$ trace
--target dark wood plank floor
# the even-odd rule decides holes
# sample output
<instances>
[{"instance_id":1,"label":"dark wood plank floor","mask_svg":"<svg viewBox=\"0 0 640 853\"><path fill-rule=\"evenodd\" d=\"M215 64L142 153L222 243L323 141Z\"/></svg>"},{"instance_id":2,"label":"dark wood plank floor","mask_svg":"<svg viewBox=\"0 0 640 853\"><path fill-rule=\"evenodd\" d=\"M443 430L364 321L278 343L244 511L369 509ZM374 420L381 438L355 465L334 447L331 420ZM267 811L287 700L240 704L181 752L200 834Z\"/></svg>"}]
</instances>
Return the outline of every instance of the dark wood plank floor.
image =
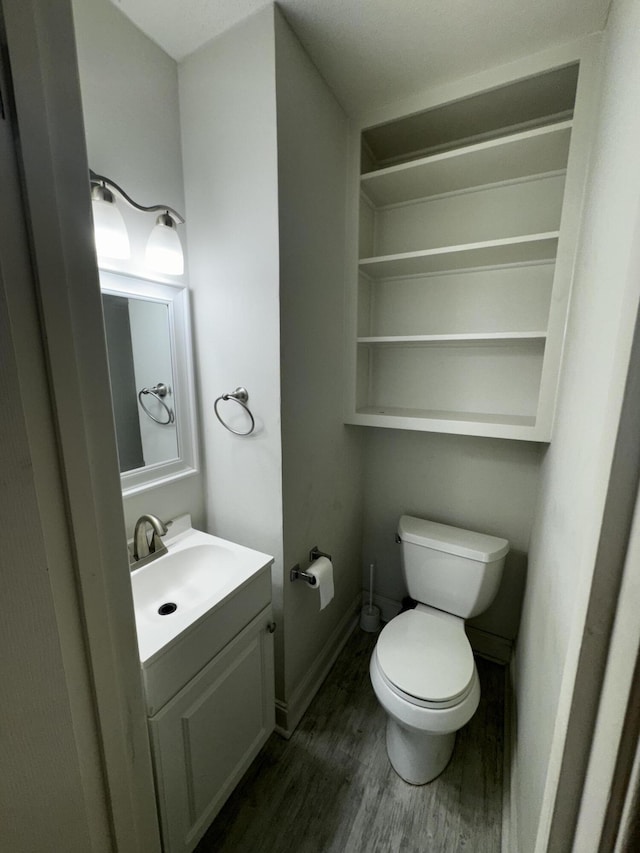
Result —
<instances>
[{"instance_id":1,"label":"dark wood plank floor","mask_svg":"<svg viewBox=\"0 0 640 853\"><path fill-rule=\"evenodd\" d=\"M372 692L367 665L377 636L356 630L290 741L273 734L198 846L195 853L367 853L499 853L501 845L503 746L504 668L484 660L477 660L482 688L481 705L469 725L459 732L453 759L442 775L427 786L413 787L402 781L390 767L385 748L385 715Z\"/></svg>"}]
</instances>

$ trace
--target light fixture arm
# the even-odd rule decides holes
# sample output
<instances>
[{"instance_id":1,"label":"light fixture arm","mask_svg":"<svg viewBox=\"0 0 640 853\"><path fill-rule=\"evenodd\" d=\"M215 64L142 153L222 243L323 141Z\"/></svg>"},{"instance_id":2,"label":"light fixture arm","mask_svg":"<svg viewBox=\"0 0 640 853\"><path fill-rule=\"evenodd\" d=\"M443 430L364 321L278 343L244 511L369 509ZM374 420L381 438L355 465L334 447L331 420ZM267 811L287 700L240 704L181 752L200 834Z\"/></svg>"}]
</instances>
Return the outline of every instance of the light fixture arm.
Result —
<instances>
[{"instance_id":1,"label":"light fixture arm","mask_svg":"<svg viewBox=\"0 0 640 853\"><path fill-rule=\"evenodd\" d=\"M161 205L143 206L134 201L120 186L111 179L96 173L90 169L90 180L92 187L95 185L99 186L101 185L111 187L117 191L120 196L133 208L145 212L154 212L169 213L177 224L183 224L186 220L176 211L167 205Z\"/></svg>"}]
</instances>

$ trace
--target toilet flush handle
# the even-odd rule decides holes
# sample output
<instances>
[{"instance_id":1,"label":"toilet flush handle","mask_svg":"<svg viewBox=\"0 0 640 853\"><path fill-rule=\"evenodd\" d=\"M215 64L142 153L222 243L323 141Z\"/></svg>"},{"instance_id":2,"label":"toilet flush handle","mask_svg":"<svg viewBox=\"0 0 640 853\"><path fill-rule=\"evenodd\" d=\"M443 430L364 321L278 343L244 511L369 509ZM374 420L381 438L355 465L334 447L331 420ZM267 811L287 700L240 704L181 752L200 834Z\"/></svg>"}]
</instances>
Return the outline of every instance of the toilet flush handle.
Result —
<instances>
[{"instance_id":1,"label":"toilet flush handle","mask_svg":"<svg viewBox=\"0 0 640 853\"><path fill-rule=\"evenodd\" d=\"M395 542L398 544L402 543L400 542L402 541L400 536L396 533L395 536Z\"/></svg>"}]
</instances>

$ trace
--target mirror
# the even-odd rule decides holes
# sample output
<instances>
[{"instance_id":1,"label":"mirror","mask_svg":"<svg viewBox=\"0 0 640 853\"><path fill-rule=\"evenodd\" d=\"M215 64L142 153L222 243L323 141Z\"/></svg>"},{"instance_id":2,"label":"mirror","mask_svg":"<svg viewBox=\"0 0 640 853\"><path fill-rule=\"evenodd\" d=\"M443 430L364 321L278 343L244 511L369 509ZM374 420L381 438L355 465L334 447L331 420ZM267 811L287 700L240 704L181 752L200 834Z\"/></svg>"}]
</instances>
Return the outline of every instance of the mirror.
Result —
<instances>
[{"instance_id":1,"label":"mirror","mask_svg":"<svg viewBox=\"0 0 640 853\"><path fill-rule=\"evenodd\" d=\"M127 495L196 472L196 446L193 386L187 288L101 271L100 276L114 417L123 494Z\"/></svg>"}]
</instances>

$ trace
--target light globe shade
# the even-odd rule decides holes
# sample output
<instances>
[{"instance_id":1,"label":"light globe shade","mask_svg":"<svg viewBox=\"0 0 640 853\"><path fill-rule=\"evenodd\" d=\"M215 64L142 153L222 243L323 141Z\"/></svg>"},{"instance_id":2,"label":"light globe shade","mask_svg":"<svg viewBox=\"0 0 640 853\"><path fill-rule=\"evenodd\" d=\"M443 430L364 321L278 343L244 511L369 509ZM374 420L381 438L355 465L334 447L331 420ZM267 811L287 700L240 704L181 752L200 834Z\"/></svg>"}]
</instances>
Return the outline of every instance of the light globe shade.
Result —
<instances>
[{"instance_id":1,"label":"light globe shade","mask_svg":"<svg viewBox=\"0 0 640 853\"><path fill-rule=\"evenodd\" d=\"M114 201L111 193L103 188L99 187L102 192L93 192L92 197L92 205L96 250L99 257L105 257L117 259L128 259L130 255L130 247L128 235L124 220Z\"/></svg>"},{"instance_id":2,"label":"light globe shade","mask_svg":"<svg viewBox=\"0 0 640 853\"><path fill-rule=\"evenodd\" d=\"M171 275L182 275L184 271L184 258L181 243L174 222L168 214L162 214L158 219L148 239L145 259L148 266L156 271Z\"/></svg>"}]
</instances>

